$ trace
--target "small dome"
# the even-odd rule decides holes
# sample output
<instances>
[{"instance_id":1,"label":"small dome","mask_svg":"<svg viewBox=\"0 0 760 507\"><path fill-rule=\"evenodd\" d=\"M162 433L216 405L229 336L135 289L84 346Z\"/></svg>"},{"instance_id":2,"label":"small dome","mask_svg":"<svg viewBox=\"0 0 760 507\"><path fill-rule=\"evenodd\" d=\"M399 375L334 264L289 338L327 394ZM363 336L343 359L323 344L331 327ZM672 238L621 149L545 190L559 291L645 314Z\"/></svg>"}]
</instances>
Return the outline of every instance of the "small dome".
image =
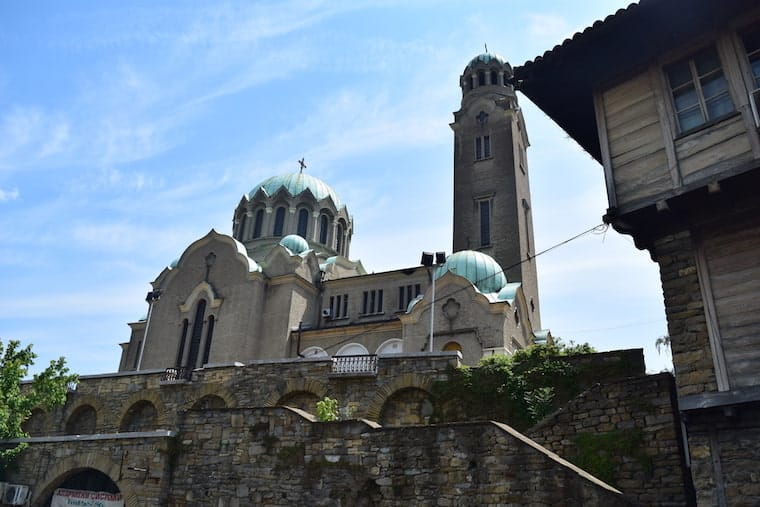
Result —
<instances>
[{"instance_id":1,"label":"small dome","mask_svg":"<svg viewBox=\"0 0 760 507\"><path fill-rule=\"evenodd\" d=\"M250 200L259 189L263 189L266 194L272 196L282 188L295 197L308 189L318 201L330 197L338 210L343 206L336 192L325 182L315 177L308 174L298 173L290 173L271 177L265 180L251 190L248 195Z\"/></svg>"},{"instance_id":2,"label":"small dome","mask_svg":"<svg viewBox=\"0 0 760 507\"><path fill-rule=\"evenodd\" d=\"M469 250L463 250L455 253L448 257L445 263L436 270L436 278L443 276L447 271L463 277L470 281L483 294L498 293L507 283L507 279L498 263L491 257L480 252Z\"/></svg>"},{"instance_id":3,"label":"small dome","mask_svg":"<svg viewBox=\"0 0 760 507\"><path fill-rule=\"evenodd\" d=\"M502 57L500 55L488 53L484 53L475 57L469 62L468 67L474 66L479 62L485 63L487 64L493 61L502 65L506 63L506 60Z\"/></svg>"},{"instance_id":4,"label":"small dome","mask_svg":"<svg viewBox=\"0 0 760 507\"><path fill-rule=\"evenodd\" d=\"M291 251L295 255L299 255L304 252L310 249L308 242L303 238L298 235L292 234L284 237L280 240L279 244L284 247Z\"/></svg>"}]
</instances>

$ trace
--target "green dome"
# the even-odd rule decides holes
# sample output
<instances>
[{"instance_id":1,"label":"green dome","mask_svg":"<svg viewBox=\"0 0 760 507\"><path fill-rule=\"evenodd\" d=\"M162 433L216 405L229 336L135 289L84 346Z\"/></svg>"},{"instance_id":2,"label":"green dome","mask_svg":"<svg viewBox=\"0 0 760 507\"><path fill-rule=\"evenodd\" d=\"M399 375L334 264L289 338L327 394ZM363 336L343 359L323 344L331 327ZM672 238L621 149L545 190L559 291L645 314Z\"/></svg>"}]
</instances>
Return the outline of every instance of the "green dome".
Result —
<instances>
[{"instance_id":1,"label":"green dome","mask_svg":"<svg viewBox=\"0 0 760 507\"><path fill-rule=\"evenodd\" d=\"M475 66L478 62L482 62L487 64L493 61L503 65L507 61L502 57L500 55L488 53L484 53L475 57L469 62L468 67Z\"/></svg>"},{"instance_id":2,"label":"green dome","mask_svg":"<svg viewBox=\"0 0 760 507\"><path fill-rule=\"evenodd\" d=\"M338 196L330 186L321 180L308 174L298 173L290 173L271 177L265 180L251 190L248 195L249 200L253 197L259 189L263 189L266 194L272 196L282 188L295 197L308 189L318 201L330 197L338 210L343 206Z\"/></svg>"},{"instance_id":3,"label":"green dome","mask_svg":"<svg viewBox=\"0 0 760 507\"><path fill-rule=\"evenodd\" d=\"M502 269L494 259L487 255L480 252L469 250L463 250L455 253L448 257L445 263L437 268L436 273L436 278L443 276L447 271L463 277L470 281L480 292L486 294L493 293L497 293L508 283Z\"/></svg>"},{"instance_id":4,"label":"green dome","mask_svg":"<svg viewBox=\"0 0 760 507\"><path fill-rule=\"evenodd\" d=\"M310 249L307 241L299 235L292 234L284 237L280 240L279 244L284 247L291 251L293 254L298 255Z\"/></svg>"}]
</instances>

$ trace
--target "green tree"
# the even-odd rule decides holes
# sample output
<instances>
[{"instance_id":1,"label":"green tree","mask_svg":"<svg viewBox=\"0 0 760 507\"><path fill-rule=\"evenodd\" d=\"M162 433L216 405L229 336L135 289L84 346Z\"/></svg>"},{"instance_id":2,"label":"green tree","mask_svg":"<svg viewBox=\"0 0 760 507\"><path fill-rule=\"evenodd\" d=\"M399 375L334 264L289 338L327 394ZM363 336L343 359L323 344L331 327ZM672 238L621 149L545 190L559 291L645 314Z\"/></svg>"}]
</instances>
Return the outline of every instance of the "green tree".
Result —
<instances>
[{"instance_id":1,"label":"green tree","mask_svg":"<svg viewBox=\"0 0 760 507\"><path fill-rule=\"evenodd\" d=\"M21 426L30 416L35 407L50 409L65 402L69 385L77 382L78 376L70 373L63 358L51 361L47 368L33 376L31 381L22 385L22 380L27 376L29 368L37 356L32 351L31 345L22 348L20 342L10 340L5 347L0 339L0 441L24 437L28 436ZM11 448L0 448L0 471L4 470L26 447L26 443L21 443Z\"/></svg>"}]
</instances>

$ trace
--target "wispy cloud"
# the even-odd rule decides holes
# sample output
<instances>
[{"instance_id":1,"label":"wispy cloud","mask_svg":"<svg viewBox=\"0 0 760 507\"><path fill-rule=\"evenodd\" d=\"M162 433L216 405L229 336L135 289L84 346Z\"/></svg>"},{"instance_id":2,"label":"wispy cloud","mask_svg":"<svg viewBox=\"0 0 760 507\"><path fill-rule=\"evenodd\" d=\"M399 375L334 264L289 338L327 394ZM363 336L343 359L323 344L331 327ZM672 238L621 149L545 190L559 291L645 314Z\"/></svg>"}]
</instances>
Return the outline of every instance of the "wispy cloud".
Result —
<instances>
[{"instance_id":1,"label":"wispy cloud","mask_svg":"<svg viewBox=\"0 0 760 507\"><path fill-rule=\"evenodd\" d=\"M17 188L6 190L0 187L0 203L17 199L19 196L19 192Z\"/></svg>"}]
</instances>

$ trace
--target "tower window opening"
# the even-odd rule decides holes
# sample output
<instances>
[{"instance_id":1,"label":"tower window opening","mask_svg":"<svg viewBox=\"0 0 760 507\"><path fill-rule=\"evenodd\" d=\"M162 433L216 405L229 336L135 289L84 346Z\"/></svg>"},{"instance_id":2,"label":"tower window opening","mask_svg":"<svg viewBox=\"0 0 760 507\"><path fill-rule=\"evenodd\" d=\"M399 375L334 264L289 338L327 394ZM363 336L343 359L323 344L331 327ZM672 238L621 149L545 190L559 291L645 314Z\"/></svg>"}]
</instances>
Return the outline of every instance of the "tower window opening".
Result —
<instances>
[{"instance_id":1,"label":"tower window opening","mask_svg":"<svg viewBox=\"0 0 760 507\"><path fill-rule=\"evenodd\" d=\"M497 85L498 83L498 75L496 71L494 70L493 69L490 73L490 84L493 85Z\"/></svg>"},{"instance_id":2,"label":"tower window opening","mask_svg":"<svg viewBox=\"0 0 760 507\"><path fill-rule=\"evenodd\" d=\"M486 76L485 71L481 70L479 71L478 72L478 85L483 87L486 83Z\"/></svg>"},{"instance_id":3,"label":"tower window opening","mask_svg":"<svg viewBox=\"0 0 760 507\"><path fill-rule=\"evenodd\" d=\"M204 321L205 310L207 304L205 299L200 299L197 305L190 344L190 348L187 362L187 366L192 369L196 367L200 345Z\"/></svg>"},{"instance_id":4,"label":"tower window opening","mask_svg":"<svg viewBox=\"0 0 760 507\"><path fill-rule=\"evenodd\" d=\"M479 202L480 222L480 246L487 246L491 244L490 232L491 212L491 200L484 200Z\"/></svg>"},{"instance_id":5,"label":"tower window opening","mask_svg":"<svg viewBox=\"0 0 760 507\"><path fill-rule=\"evenodd\" d=\"M479 136L475 138L475 156L476 160L482 160L491 157L491 149L490 134L485 136Z\"/></svg>"},{"instance_id":6,"label":"tower window opening","mask_svg":"<svg viewBox=\"0 0 760 507\"><path fill-rule=\"evenodd\" d=\"M255 239L261 236L263 221L263 215L264 211L260 208L256 213L254 221L254 225L253 238Z\"/></svg>"},{"instance_id":7,"label":"tower window opening","mask_svg":"<svg viewBox=\"0 0 760 507\"><path fill-rule=\"evenodd\" d=\"M307 238L308 220L309 214L308 210L302 208L299 212L298 217L297 234L303 238Z\"/></svg>"},{"instance_id":8,"label":"tower window opening","mask_svg":"<svg viewBox=\"0 0 760 507\"><path fill-rule=\"evenodd\" d=\"M275 218L274 228L273 233L274 236L282 236L283 232L285 215L285 207L278 207L276 211Z\"/></svg>"}]
</instances>

